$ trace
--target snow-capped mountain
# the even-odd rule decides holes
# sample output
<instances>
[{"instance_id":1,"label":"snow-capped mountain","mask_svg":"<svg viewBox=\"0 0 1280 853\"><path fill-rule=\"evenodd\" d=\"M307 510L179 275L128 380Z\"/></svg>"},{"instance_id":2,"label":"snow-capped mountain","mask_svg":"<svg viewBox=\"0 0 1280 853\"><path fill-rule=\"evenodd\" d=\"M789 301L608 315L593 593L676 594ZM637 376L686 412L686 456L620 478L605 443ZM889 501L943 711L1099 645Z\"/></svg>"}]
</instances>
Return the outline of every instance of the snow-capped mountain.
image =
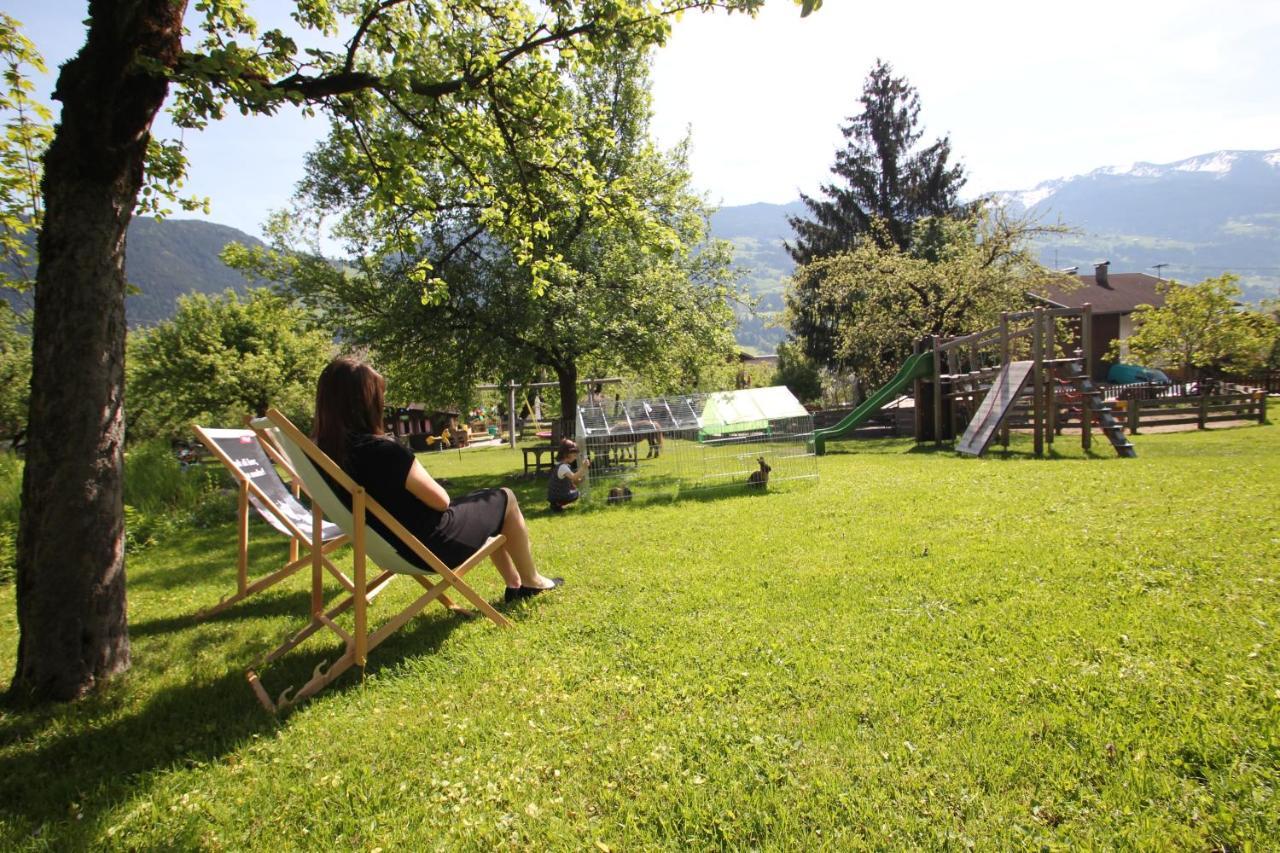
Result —
<instances>
[{"instance_id":1,"label":"snow-capped mountain","mask_svg":"<svg viewBox=\"0 0 1280 853\"><path fill-rule=\"evenodd\" d=\"M1222 150L1163 164L1144 162L1100 168L1083 175L1046 181L1026 190L995 194L1015 212L1024 212L1047 222L1060 221L1079 230L1077 234L1045 241L1041 246L1041 260L1047 264L1088 267L1095 259L1110 259L1112 271L1148 271L1158 263L1165 276L1193 282L1228 270L1240 276L1250 299L1276 294L1280 287L1280 149L1265 151Z\"/></svg>"},{"instance_id":2,"label":"snow-capped mountain","mask_svg":"<svg viewBox=\"0 0 1280 853\"><path fill-rule=\"evenodd\" d=\"M1090 231L1107 231L1197 239L1206 237L1206 229L1216 229L1229 222L1262 216L1276 227L1272 214L1280 214L1280 149L1269 151L1227 150L1207 153L1166 164L1144 162L1099 168L1083 175L1046 181L1028 190L996 193L1015 210L1059 217L1071 225Z\"/></svg>"},{"instance_id":3,"label":"snow-capped mountain","mask_svg":"<svg viewBox=\"0 0 1280 853\"><path fill-rule=\"evenodd\" d=\"M1011 210L1075 228L1077 233L1042 240L1038 247L1041 262L1052 267L1078 266L1087 273L1095 260L1110 259L1112 272L1149 272L1191 283L1229 271L1238 275L1250 301L1280 295L1280 149L1265 151L1227 150L1207 153L1166 164L1143 162L1100 168L1083 175L1045 181L1030 189L996 194ZM781 309L783 281L794 268L781 244L793 237L786 216L805 213L798 201L787 205L757 204L722 208L712 218L713 235L733 241L739 264L751 271L744 283L766 311ZM768 351L782 337L782 330L763 327L758 319L741 317L738 340Z\"/></svg>"}]
</instances>

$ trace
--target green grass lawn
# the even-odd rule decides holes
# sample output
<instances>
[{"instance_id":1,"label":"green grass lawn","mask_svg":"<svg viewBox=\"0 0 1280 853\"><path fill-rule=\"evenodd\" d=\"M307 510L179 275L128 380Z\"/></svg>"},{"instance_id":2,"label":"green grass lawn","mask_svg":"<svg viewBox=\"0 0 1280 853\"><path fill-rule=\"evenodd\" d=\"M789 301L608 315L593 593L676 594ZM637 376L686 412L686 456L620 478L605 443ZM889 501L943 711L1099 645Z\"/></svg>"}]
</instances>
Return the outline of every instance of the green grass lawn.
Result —
<instances>
[{"instance_id":1,"label":"green grass lawn","mask_svg":"<svg viewBox=\"0 0 1280 853\"><path fill-rule=\"evenodd\" d=\"M1104 443L1091 459L1060 438L1057 459L1031 460L1020 436L1011 456L973 460L916 449L910 441L836 442L818 464L820 480L782 483L765 495L725 488L686 499L576 508L559 517L543 511L543 485L509 478L520 457L504 449L422 457L456 491L505 480L521 492L544 573L566 577L567 587L516 610L514 631L450 618L437 606L374 652L363 681L353 673L282 720L264 713L245 684L243 667L303 620L308 600L302 575L205 623L189 617L233 589L235 534L231 525L163 541L128 560L133 670L101 694L70 707L0 713L0 848L401 849L518 846L561 849L947 847L1270 849L1280 841L1280 426L1137 437L1138 459L1117 459ZM263 673L272 693L302 682L338 645L324 638ZM0 588L0 678L11 674L17 644L12 587ZM280 564L286 543L259 524L251 553L258 573ZM500 597L497 573L485 566L471 575L484 596ZM400 580L386 596L407 601L411 584Z\"/></svg>"}]
</instances>

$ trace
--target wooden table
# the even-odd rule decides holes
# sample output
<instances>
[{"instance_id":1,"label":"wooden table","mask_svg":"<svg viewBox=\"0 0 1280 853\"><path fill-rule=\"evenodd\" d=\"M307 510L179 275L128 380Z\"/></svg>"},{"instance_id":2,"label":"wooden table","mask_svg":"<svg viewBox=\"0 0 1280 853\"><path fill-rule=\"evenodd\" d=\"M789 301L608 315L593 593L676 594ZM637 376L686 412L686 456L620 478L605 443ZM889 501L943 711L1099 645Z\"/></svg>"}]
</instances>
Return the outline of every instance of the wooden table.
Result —
<instances>
[{"instance_id":1,"label":"wooden table","mask_svg":"<svg viewBox=\"0 0 1280 853\"><path fill-rule=\"evenodd\" d=\"M556 449L554 445L535 445L522 447L523 454L524 476L538 476L544 469L549 473L554 469L555 465L554 453ZM547 454L548 458L544 463L542 454ZM531 465L530 458L531 453L534 459ZM529 472L532 466L532 474Z\"/></svg>"}]
</instances>

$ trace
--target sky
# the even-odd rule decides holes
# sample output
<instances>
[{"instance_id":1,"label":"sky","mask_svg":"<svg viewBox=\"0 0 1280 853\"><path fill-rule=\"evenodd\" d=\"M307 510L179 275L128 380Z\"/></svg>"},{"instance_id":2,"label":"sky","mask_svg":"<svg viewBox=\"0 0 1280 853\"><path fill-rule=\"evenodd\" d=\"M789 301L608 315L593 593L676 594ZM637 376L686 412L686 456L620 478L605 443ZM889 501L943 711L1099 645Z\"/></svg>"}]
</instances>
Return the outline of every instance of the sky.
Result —
<instances>
[{"instance_id":1,"label":"sky","mask_svg":"<svg viewBox=\"0 0 1280 853\"><path fill-rule=\"evenodd\" d=\"M693 182L714 204L781 203L818 191L841 144L840 125L856 111L864 80L877 58L887 60L919 90L926 140L947 134L969 177L965 195L1029 188L1045 180L1138 161L1164 163L1219 149L1280 149L1280 3L1273 0L1161 0L1078 0L1069 4L984 0L895 3L828 0L820 11L803 20L792 0L769 0L759 16L687 15L653 59L654 135L668 146L690 133ZM325 132L326 122L288 111L271 118L230 117L202 132L185 134L192 165L189 191L212 199L211 219L257 235L269 212L286 206L303 169L304 155ZM22 21L52 70L82 45L86 4L69 0L7 0L5 11ZM283 20L286 0L249 0L263 22ZM52 75L39 90L47 101Z\"/></svg>"}]
</instances>

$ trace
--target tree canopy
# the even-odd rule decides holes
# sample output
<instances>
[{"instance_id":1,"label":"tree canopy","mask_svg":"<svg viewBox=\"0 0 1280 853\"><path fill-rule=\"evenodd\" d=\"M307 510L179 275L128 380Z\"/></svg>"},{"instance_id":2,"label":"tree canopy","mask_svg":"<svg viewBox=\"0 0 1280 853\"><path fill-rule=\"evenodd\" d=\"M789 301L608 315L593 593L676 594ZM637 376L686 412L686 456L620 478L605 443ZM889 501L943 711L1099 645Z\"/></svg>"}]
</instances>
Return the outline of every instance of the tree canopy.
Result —
<instances>
[{"instance_id":1,"label":"tree canopy","mask_svg":"<svg viewBox=\"0 0 1280 853\"><path fill-rule=\"evenodd\" d=\"M189 424L239 425L247 415L262 415L272 405L304 423L309 422L317 377L334 352L331 333L316 326L309 313L291 304L288 298L265 289L251 289L242 300L231 290L219 298L197 293L180 298L175 317L150 329L136 332L130 337L128 387L130 406L130 439L158 436L168 438L189 437Z\"/></svg>"},{"instance_id":2,"label":"tree canopy","mask_svg":"<svg viewBox=\"0 0 1280 853\"><path fill-rule=\"evenodd\" d=\"M0 144L0 285L25 290L35 275L29 235L38 230L42 219L42 207L39 187L43 172L41 161L52 135L52 112L33 96L34 87L29 78L31 71L44 73L46 69L42 57L33 43L22 34L19 22L0 12L0 64L3 68L3 85L0 89L0 114L3 118L3 140Z\"/></svg>"},{"instance_id":3,"label":"tree canopy","mask_svg":"<svg viewBox=\"0 0 1280 853\"><path fill-rule=\"evenodd\" d=\"M297 252L287 227L278 227L272 251L237 249L226 254L235 267L280 281L342 330L345 341L370 347L400 381L400 389L440 399L463 399L478 379L529 377L535 368L550 368L561 382L561 418L572 419L579 371L636 370L671 386L696 372L701 361L725 357L732 349L728 247L706 241L708 210L690 188L684 145L664 153L649 138L650 103L646 57L641 51L618 51L595 66L562 77L562 91L547 94L563 104L574 151L561 153L562 162L579 157L595 178L589 196L547 197L544 216L532 236L495 227L473 204L473 176L456 173L451 156L393 113L365 129L358 151L348 125L341 121L311 158L301 200L307 216L336 217L354 258L343 269ZM474 167L497 182L520 182L524 163L509 149ZM544 269L547 285L540 293L522 257L535 238L549 249L555 262ZM388 232L378 196L395 197L400 225ZM368 166L392 161L413 163L413 175ZM527 192L544 192L530 181ZM431 269L430 282L419 273Z\"/></svg>"},{"instance_id":4,"label":"tree canopy","mask_svg":"<svg viewBox=\"0 0 1280 853\"><path fill-rule=\"evenodd\" d=\"M1061 277L1041 267L1029 246L1029 238L1048 229L1007 216L999 208L980 211L962 219L922 219L913 224L913 239L905 249L888 239L866 240L853 249L799 267L787 296L787 321L792 331L822 325L831 343L833 358L875 384L891 376L918 340L931 335L959 335L995 325L1001 311L1018 309L1029 292ZM822 287L811 286L819 279Z\"/></svg>"},{"instance_id":5,"label":"tree canopy","mask_svg":"<svg viewBox=\"0 0 1280 853\"><path fill-rule=\"evenodd\" d=\"M809 215L787 218L797 236L785 248L801 268L840 253L854 251L867 242L928 258L938 247L915 225L922 220L963 217L972 210L957 200L966 179L962 166L951 162L950 140L944 136L921 148L920 103L918 93L903 76L894 76L890 64L878 59L867 78L860 100L862 109L840 129L847 144L837 152L831 171L837 180L822 186L820 199L801 194ZM834 329L855 306L834 301L825 290L821 264L796 277L790 300L803 309L791 312L792 332L802 344L805 355L824 366L843 369L842 348Z\"/></svg>"},{"instance_id":6,"label":"tree canopy","mask_svg":"<svg viewBox=\"0 0 1280 853\"><path fill-rule=\"evenodd\" d=\"M16 313L7 303L0 299L0 441L9 447L18 447L25 437L30 393L31 363L31 339L22 327L29 322L29 317Z\"/></svg>"},{"instance_id":7,"label":"tree canopy","mask_svg":"<svg viewBox=\"0 0 1280 853\"><path fill-rule=\"evenodd\" d=\"M797 238L786 246L794 261L800 265L853 248L866 239L905 250L920 244L912 225L919 219L964 214L965 209L957 197L966 180L962 166L951 163L950 139L944 136L923 147L918 147L923 135L918 91L903 76L894 76L891 65L878 59L867 79L860 100L862 110L840 129L847 145L837 152L831 171L837 180L821 186L821 199L801 194L809 216L788 218Z\"/></svg>"},{"instance_id":8,"label":"tree canopy","mask_svg":"<svg viewBox=\"0 0 1280 853\"><path fill-rule=\"evenodd\" d=\"M1225 274L1190 286L1171 281L1159 285L1166 301L1160 308L1142 304L1134 313L1136 332L1126 340L1131 359L1149 366L1183 370L1189 377L1195 369L1214 368L1245 372L1265 366L1280 338L1280 328L1272 317L1239 305L1240 290L1233 275ZM1119 360L1119 342L1114 342L1109 357Z\"/></svg>"}]
</instances>

